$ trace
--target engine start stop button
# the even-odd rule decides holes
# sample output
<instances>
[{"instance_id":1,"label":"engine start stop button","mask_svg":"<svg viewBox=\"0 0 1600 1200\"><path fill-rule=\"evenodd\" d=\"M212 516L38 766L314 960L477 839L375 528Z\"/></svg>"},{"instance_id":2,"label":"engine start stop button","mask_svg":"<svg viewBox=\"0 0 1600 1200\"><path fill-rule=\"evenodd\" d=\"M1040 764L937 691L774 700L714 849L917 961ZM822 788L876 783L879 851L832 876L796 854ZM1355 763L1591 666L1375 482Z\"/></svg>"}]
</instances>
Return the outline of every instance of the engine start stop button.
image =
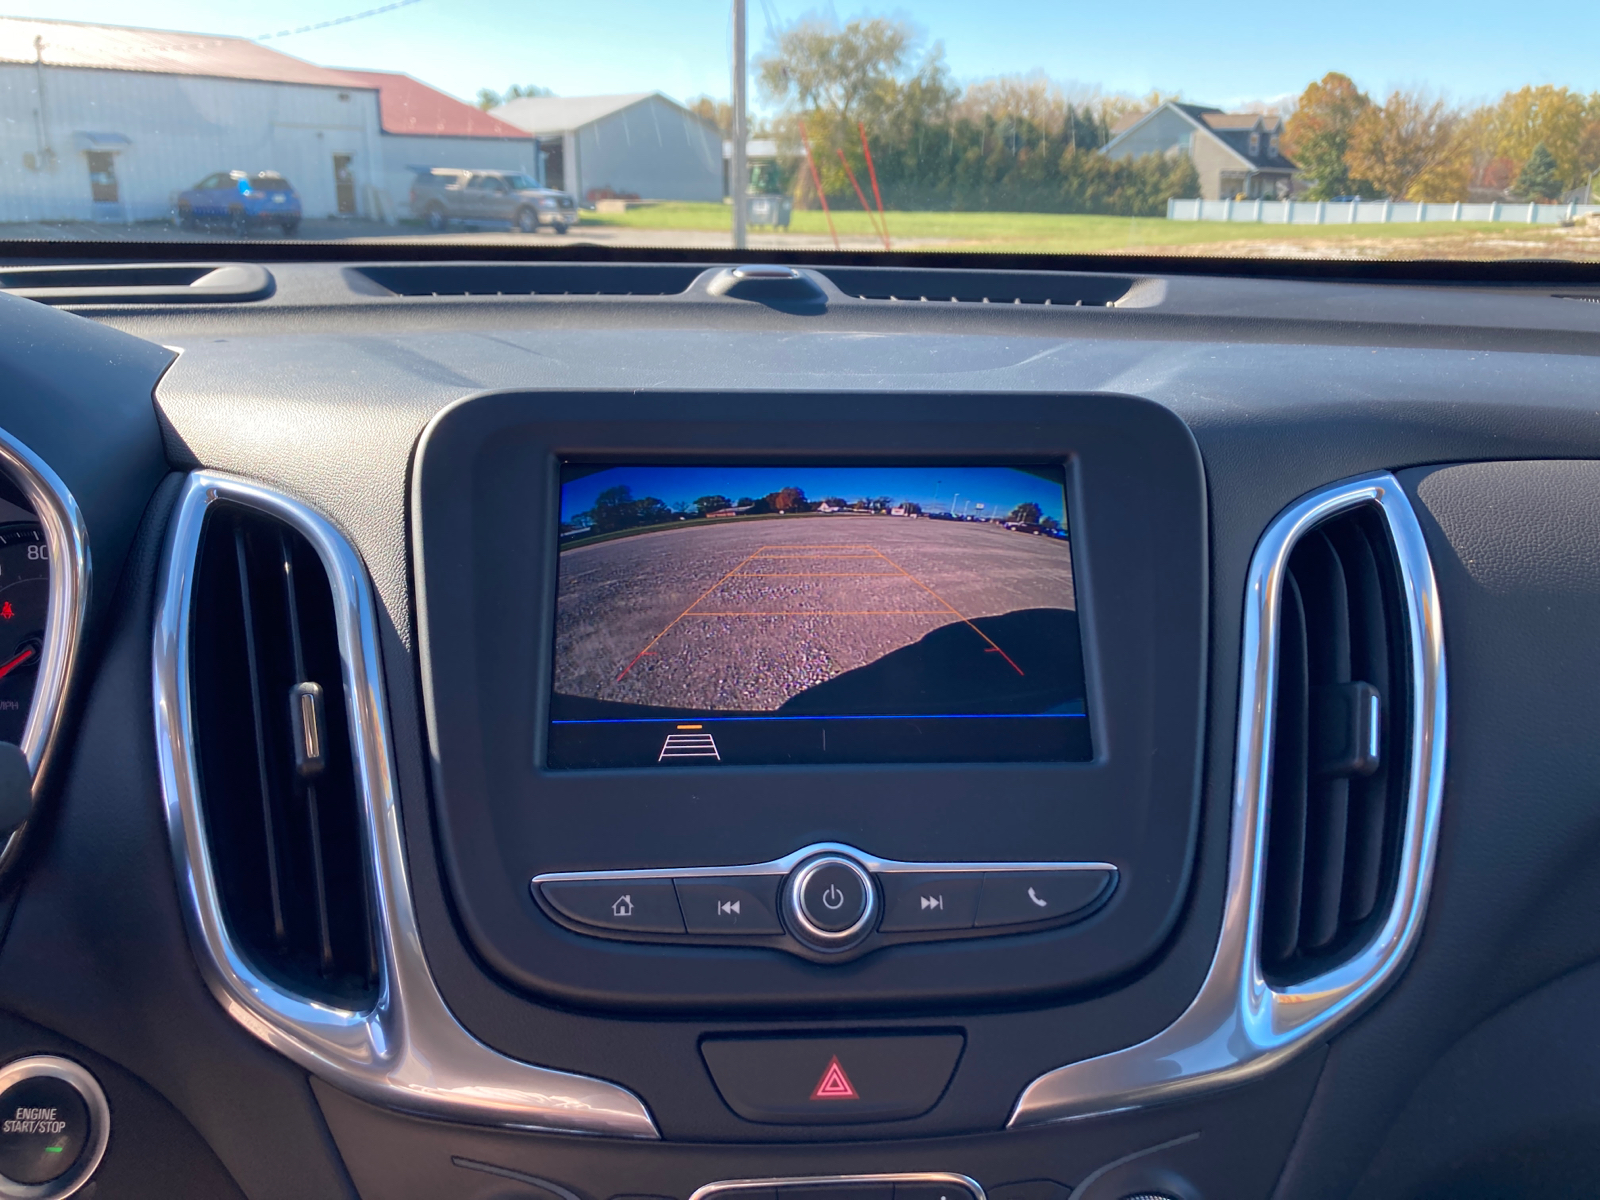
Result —
<instances>
[{"instance_id":1,"label":"engine start stop button","mask_svg":"<svg viewBox=\"0 0 1600 1200\"><path fill-rule=\"evenodd\" d=\"M80 1092L67 1080L50 1076L37 1076L18 1081L0 1093L0 1176L17 1184L34 1185L49 1183L72 1171L82 1156L90 1136L90 1109Z\"/></svg>"}]
</instances>

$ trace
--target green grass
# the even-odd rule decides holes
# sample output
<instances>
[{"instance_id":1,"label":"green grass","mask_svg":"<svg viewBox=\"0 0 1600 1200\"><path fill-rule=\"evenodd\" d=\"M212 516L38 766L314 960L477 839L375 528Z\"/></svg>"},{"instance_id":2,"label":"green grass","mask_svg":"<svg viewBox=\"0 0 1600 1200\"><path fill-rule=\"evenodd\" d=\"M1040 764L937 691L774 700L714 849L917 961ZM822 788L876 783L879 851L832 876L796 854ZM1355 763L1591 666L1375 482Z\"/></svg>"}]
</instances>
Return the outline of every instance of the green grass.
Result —
<instances>
[{"instance_id":1,"label":"green grass","mask_svg":"<svg viewBox=\"0 0 1600 1200\"><path fill-rule=\"evenodd\" d=\"M1190 246L1261 239L1276 240L1463 238L1498 230L1550 230L1521 223L1444 222L1313 226L1242 223L1169 221L1165 219L1044 213L910 212L888 211L887 222L892 241L932 239L953 243L949 248L1005 252L1105 252L1133 247ZM584 215L582 223L623 228L717 232L731 229L731 214L726 204L673 202L637 208L624 214ZM865 213L857 209L833 212L834 225L841 236L872 237L874 232ZM795 210L789 232L827 237L829 227L821 210Z\"/></svg>"}]
</instances>

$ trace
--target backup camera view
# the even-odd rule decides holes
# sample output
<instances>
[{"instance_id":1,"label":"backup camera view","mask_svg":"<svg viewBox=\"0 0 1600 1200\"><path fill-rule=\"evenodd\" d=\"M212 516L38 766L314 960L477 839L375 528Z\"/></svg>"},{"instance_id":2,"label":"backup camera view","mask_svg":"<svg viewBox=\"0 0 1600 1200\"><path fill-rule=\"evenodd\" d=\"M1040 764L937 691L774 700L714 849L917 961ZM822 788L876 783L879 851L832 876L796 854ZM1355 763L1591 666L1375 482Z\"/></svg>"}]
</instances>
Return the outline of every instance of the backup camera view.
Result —
<instances>
[{"instance_id":1,"label":"backup camera view","mask_svg":"<svg viewBox=\"0 0 1600 1200\"><path fill-rule=\"evenodd\" d=\"M558 592L548 766L559 768L788 763L1085 760L1091 755L1063 473L1061 467L568 466L563 473Z\"/></svg>"}]
</instances>

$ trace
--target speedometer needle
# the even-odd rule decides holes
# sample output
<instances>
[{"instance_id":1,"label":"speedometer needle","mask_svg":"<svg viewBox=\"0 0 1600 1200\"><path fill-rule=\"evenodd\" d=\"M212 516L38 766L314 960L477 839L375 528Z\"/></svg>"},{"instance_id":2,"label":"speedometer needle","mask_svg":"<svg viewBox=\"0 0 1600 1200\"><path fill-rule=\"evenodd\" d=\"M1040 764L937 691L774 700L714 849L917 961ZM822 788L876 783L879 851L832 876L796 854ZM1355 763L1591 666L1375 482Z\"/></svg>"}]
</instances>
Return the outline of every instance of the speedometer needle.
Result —
<instances>
[{"instance_id":1,"label":"speedometer needle","mask_svg":"<svg viewBox=\"0 0 1600 1200\"><path fill-rule=\"evenodd\" d=\"M32 661L37 655L36 647L28 646L20 651L7 661L0 665L0 678L4 678L14 670Z\"/></svg>"}]
</instances>

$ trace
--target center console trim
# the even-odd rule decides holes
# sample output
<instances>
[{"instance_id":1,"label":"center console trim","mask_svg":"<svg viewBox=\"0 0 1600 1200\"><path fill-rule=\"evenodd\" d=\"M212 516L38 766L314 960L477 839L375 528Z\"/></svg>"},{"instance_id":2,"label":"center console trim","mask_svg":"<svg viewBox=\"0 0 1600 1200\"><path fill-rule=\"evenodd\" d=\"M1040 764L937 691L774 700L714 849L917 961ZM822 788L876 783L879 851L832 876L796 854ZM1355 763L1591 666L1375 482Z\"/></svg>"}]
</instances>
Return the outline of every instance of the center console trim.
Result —
<instances>
[{"instance_id":1,"label":"center console trim","mask_svg":"<svg viewBox=\"0 0 1600 1200\"><path fill-rule=\"evenodd\" d=\"M478 1040L458 1022L438 990L424 951L409 884L385 704L375 608L365 567L352 546L326 519L288 496L251 481L210 471L195 471L187 478L171 518L160 572L152 656L156 751L169 834L183 908L201 971L218 1003L250 1033L317 1077L371 1103L430 1117L487 1125L654 1139L660 1137L647 1107L632 1091L611 1082L541 1067L507 1057ZM243 506L279 520L306 537L326 570L334 604L356 786L359 799L379 954L379 997L369 1011L349 1011L291 993L256 969L236 944L224 916L200 802L190 658L195 564L209 508L218 501Z\"/></svg>"},{"instance_id":2,"label":"center console trim","mask_svg":"<svg viewBox=\"0 0 1600 1200\"><path fill-rule=\"evenodd\" d=\"M1440 600L1424 534L1406 493L1392 474L1381 471L1330 485L1293 502L1263 532L1249 568L1245 596L1238 728L1226 897L1221 930L1211 967L1194 1000L1173 1024L1141 1044L1051 1070L1023 1090L1007 1126L1014 1128L1132 1109L1180 1099L1259 1076L1327 1036L1380 994L1405 964L1420 938L1433 873L1441 810L1447 731L1447 686ZM1291 552L1308 530L1336 514L1366 505L1377 506L1390 534L1404 596L1411 675L1409 771L1395 894L1382 923L1368 943L1341 965L1292 987L1276 988L1265 982L1260 961L1259 936L1267 843L1281 594Z\"/></svg>"},{"instance_id":3,"label":"center console trim","mask_svg":"<svg viewBox=\"0 0 1600 1200\"><path fill-rule=\"evenodd\" d=\"M789 1188L866 1184L947 1184L969 1190L974 1200L986 1200L986 1195L981 1185L969 1176L947 1172L914 1172L901 1173L759 1178L719 1181L701 1186L690 1195L689 1200L710 1200L721 1193Z\"/></svg>"},{"instance_id":4,"label":"center console trim","mask_svg":"<svg viewBox=\"0 0 1600 1200\"><path fill-rule=\"evenodd\" d=\"M1117 875L1118 867L1107 862L915 862L880 858L843 843L823 842L809 845L777 859L759 864L542 873L532 878L533 885L552 882L635 880L668 881L677 878L744 876L785 876L803 861L823 855L841 855L853 860L874 874L926 873L937 874L1054 871L1104 871Z\"/></svg>"}]
</instances>

